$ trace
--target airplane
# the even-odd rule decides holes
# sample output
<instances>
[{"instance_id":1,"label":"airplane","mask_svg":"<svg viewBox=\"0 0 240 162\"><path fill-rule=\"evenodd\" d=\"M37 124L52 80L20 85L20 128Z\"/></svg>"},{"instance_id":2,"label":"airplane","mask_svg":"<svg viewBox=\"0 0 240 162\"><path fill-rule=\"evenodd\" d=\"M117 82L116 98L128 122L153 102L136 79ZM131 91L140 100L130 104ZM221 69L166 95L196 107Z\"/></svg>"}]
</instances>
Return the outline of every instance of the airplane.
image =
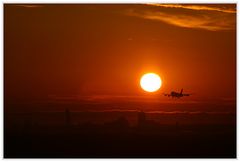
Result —
<instances>
[{"instance_id":1,"label":"airplane","mask_svg":"<svg viewBox=\"0 0 240 162\"><path fill-rule=\"evenodd\" d=\"M183 90L182 88L180 93L172 91L170 94L164 94L164 96L166 96L174 98L174 97L178 98L186 96L190 96L192 94L183 94L183 92L182 94Z\"/></svg>"}]
</instances>

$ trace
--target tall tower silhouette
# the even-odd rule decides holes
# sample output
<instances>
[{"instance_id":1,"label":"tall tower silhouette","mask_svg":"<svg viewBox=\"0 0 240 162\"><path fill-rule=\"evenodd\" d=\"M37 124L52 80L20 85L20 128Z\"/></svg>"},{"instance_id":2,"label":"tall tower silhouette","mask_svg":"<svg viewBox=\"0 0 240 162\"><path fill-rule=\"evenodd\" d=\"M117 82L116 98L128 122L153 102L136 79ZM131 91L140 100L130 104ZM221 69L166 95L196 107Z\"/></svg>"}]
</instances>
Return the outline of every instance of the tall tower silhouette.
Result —
<instances>
[{"instance_id":1,"label":"tall tower silhouette","mask_svg":"<svg viewBox=\"0 0 240 162\"><path fill-rule=\"evenodd\" d=\"M68 107L65 111L65 124L66 126L70 126L71 124L71 115L69 110Z\"/></svg>"}]
</instances>

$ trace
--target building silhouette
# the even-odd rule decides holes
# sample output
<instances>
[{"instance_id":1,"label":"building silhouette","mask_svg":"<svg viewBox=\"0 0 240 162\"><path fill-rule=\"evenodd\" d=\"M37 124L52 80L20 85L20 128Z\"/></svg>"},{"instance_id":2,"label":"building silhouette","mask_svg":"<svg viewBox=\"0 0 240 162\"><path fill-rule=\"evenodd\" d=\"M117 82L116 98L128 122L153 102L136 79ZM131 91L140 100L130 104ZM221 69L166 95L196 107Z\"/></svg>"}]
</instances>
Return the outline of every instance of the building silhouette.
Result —
<instances>
[{"instance_id":1,"label":"building silhouette","mask_svg":"<svg viewBox=\"0 0 240 162\"><path fill-rule=\"evenodd\" d=\"M146 124L146 116L144 112L143 111L139 111L141 112L138 112L138 126L142 126Z\"/></svg>"}]
</instances>

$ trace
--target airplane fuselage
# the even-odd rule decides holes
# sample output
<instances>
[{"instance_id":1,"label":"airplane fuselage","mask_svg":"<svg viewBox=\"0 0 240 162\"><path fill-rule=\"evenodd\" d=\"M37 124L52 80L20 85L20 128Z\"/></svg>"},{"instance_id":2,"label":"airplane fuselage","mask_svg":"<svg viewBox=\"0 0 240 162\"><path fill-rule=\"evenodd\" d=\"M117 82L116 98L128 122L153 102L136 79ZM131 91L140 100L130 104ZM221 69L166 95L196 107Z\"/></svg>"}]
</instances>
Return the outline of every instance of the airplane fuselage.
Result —
<instances>
[{"instance_id":1,"label":"airplane fuselage","mask_svg":"<svg viewBox=\"0 0 240 162\"><path fill-rule=\"evenodd\" d=\"M177 92L173 91L169 94L163 94L166 96L174 98L174 97L179 98L186 96L190 96L190 94L183 94L183 90L182 88L180 92Z\"/></svg>"},{"instance_id":2,"label":"airplane fuselage","mask_svg":"<svg viewBox=\"0 0 240 162\"><path fill-rule=\"evenodd\" d=\"M171 97L179 97L177 98L182 97L183 97L183 94L182 93L178 93L173 91L171 93Z\"/></svg>"}]
</instances>

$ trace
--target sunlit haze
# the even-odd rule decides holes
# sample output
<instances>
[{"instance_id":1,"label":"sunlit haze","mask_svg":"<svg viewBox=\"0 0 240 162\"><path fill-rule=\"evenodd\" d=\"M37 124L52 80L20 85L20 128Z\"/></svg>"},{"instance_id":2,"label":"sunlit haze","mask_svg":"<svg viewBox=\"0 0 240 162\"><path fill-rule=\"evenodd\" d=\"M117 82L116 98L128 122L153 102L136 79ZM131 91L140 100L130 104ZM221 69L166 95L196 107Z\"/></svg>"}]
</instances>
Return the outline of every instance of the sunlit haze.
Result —
<instances>
[{"instance_id":1,"label":"sunlit haze","mask_svg":"<svg viewBox=\"0 0 240 162\"><path fill-rule=\"evenodd\" d=\"M237 4L141 4L30 4L4 3L4 35L4 158L125 158L236 158L236 32L236 26Z\"/></svg>"}]
</instances>

